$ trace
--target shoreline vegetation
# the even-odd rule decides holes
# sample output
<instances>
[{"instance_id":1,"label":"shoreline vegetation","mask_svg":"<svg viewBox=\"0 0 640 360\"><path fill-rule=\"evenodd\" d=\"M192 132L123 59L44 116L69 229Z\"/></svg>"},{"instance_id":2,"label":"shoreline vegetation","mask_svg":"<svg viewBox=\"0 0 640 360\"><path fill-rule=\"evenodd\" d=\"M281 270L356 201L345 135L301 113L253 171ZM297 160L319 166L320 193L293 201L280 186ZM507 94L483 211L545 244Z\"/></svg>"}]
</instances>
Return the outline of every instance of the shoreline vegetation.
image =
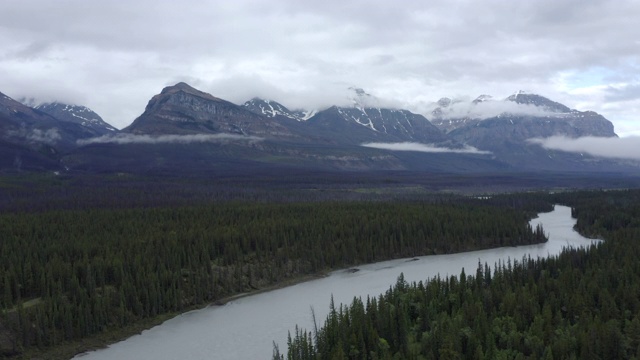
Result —
<instances>
[{"instance_id":1,"label":"shoreline vegetation","mask_svg":"<svg viewBox=\"0 0 640 360\"><path fill-rule=\"evenodd\" d=\"M191 183L170 182L158 185L139 179L110 179L98 186L88 178L34 179L27 181L0 181L0 239L0 290L0 355L16 358L68 358L80 352L100 348L133 335L185 312L324 276L330 271L386 260L546 242L543 229L532 229L527 222L537 213L551 211L554 203L575 204L591 201L620 216L606 219L613 227L635 222L633 215L617 212L618 199L638 199L638 191L601 191L551 194L519 193L476 197L448 194L385 194L381 197L373 192L343 199L351 190L315 191L310 199L308 189L245 192L230 198L224 190L212 188L205 182L190 188ZM584 236L601 238L608 233L600 227L584 226L585 221L601 221L599 214L581 212L576 227Z\"/></svg>"},{"instance_id":2,"label":"shoreline vegetation","mask_svg":"<svg viewBox=\"0 0 640 360\"><path fill-rule=\"evenodd\" d=\"M264 291L326 273L328 269L338 269L385 260L536 243L546 241L542 228L532 229L527 222L533 213L551 209L549 203L524 201L514 205L511 198L484 200L448 196L434 201L342 201L269 203L223 202L176 206L109 208L52 209L0 213L0 249L4 255L0 261L0 289L6 289L0 301L4 316L0 320L4 342L1 349L5 356L18 357L22 354L38 354L50 358L52 349L69 354L103 346L166 320L178 314L259 289ZM25 306L28 300L38 299L33 305ZM513 203L505 208L501 202Z\"/></svg>"},{"instance_id":3,"label":"shoreline vegetation","mask_svg":"<svg viewBox=\"0 0 640 360\"><path fill-rule=\"evenodd\" d=\"M298 278L286 280L280 283L261 289L257 289L252 291L234 295L208 303L196 305L178 312L163 314L157 316L153 318L145 319L124 328L119 329L115 329L76 341L61 344L57 346L43 350L36 349L30 350L15 358L16 359L28 359L35 360L39 359L58 360L67 360L79 355L106 348L112 345L137 335L141 334L145 331L162 324L167 321L190 312L205 309L209 307L223 306L232 301L247 297L280 289L325 277L331 272L337 270L331 270L316 274L301 276Z\"/></svg>"},{"instance_id":4,"label":"shoreline vegetation","mask_svg":"<svg viewBox=\"0 0 640 360\"><path fill-rule=\"evenodd\" d=\"M585 237L607 240L588 248L565 248L558 257L526 259L492 270L479 265L475 273L467 274L463 270L460 275L409 283L400 275L392 288L377 297L353 300L351 304L336 306L332 303L329 314L322 324L311 331L296 327L289 336L286 352L288 360L309 360L346 357L385 359L408 358L436 359L441 358L470 359L575 359L588 358L637 359L640 352L640 264L637 260L640 252L640 190L619 192L596 191L587 193L562 194L556 198L572 208L572 216L577 219L575 229ZM285 359L278 347L274 345L272 360Z\"/></svg>"}]
</instances>

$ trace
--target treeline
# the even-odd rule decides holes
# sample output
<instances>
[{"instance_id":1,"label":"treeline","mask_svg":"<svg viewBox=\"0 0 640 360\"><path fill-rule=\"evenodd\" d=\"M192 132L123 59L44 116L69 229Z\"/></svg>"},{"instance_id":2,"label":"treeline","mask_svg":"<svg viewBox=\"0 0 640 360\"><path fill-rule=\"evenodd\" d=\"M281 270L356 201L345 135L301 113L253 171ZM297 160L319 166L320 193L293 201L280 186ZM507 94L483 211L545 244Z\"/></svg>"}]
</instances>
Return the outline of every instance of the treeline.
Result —
<instances>
[{"instance_id":1,"label":"treeline","mask_svg":"<svg viewBox=\"0 0 640 360\"><path fill-rule=\"evenodd\" d=\"M178 174L167 174L162 176L123 174L31 174L27 173L10 176L0 176L0 212L28 212L64 209L125 208L183 206L224 201L264 202L274 203L293 202L344 201L395 201L418 200L430 202L459 201L451 192L475 194L481 192L501 193L555 187L592 187L610 183L607 179L572 177L544 174L503 175L416 173L403 171L375 173L363 172L328 172L306 171L299 169L284 173L258 172L242 176L220 173L199 176ZM638 184L618 177L612 178L612 187L633 186ZM519 194L511 200L522 203L533 199L537 194Z\"/></svg>"},{"instance_id":2,"label":"treeline","mask_svg":"<svg viewBox=\"0 0 640 360\"><path fill-rule=\"evenodd\" d=\"M430 186L424 187L418 182L402 182L392 176L372 175L365 173L349 173L315 172L310 174L292 171L283 176L282 172L271 174L257 174L240 177L221 174L203 177L176 174L161 176L122 174L93 175L89 174L25 174L13 176L0 176L0 212L29 212L68 209L123 208L183 206L223 201L264 202L274 203L293 202L344 201L382 201L415 200L435 201L451 199L452 195L435 193ZM422 176L411 180L437 181L450 185L451 179L436 179Z\"/></svg>"},{"instance_id":3,"label":"treeline","mask_svg":"<svg viewBox=\"0 0 640 360\"><path fill-rule=\"evenodd\" d=\"M458 203L384 202L251 203L243 202L213 203L179 207L64 209L0 213L0 310L0 347L5 355L16 354L33 347L45 348L124 326L165 313L178 311L243 292L259 289L307 274L319 274L326 270L394 258L544 242L546 238L541 228L533 229L528 225L528 212L464 200Z\"/></svg>"},{"instance_id":4,"label":"treeline","mask_svg":"<svg viewBox=\"0 0 640 360\"><path fill-rule=\"evenodd\" d=\"M526 258L516 262L499 264L492 270L485 264L479 264L474 274L464 274L409 284L401 277L391 289L378 297L354 300L351 304L337 307L333 304L323 326L311 332L296 328L294 334L289 336L287 359L615 359L631 359L640 357L640 201L640 191L617 191L613 192L569 193L552 196L556 200L572 206L578 221L577 227L582 233L601 236L607 240L602 244L585 249L567 249L558 257L534 260ZM275 346L273 358L280 359L285 357Z\"/></svg>"}]
</instances>

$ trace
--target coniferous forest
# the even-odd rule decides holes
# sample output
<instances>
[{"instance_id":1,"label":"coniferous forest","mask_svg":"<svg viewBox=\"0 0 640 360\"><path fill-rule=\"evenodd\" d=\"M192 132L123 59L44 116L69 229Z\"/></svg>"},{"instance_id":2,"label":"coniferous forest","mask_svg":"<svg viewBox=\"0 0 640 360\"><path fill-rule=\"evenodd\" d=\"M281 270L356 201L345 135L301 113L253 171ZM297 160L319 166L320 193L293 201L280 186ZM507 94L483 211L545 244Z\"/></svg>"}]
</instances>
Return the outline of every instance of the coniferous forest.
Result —
<instances>
[{"instance_id":1,"label":"coniferous forest","mask_svg":"<svg viewBox=\"0 0 640 360\"><path fill-rule=\"evenodd\" d=\"M632 358L640 347L640 283L635 240L640 234L640 191L541 193L520 193L475 197L430 192L388 183L349 183L341 187L310 184L294 186L235 185L234 181L213 185L201 180L175 179L158 184L139 178L78 177L50 178L36 177L0 180L0 356L19 358L65 358L102 343L90 341L104 334L116 333L110 342L129 334L130 328L241 294L263 290L349 266L389 259L546 242L543 228L532 229L527 222L537 213L551 210L554 203L570 205L578 219L577 227L584 235L606 238L604 245L587 250L569 250L558 258L534 261L530 259L498 266L478 264L477 272L444 279L426 279L422 283L408 284L401 278L387 293L371 299L358 299L348 306L331 306L330 317L314 332L293 328L287 354L274 353L274 357L295 359L464 358L610 358L609 353Z\"/></svg>"},{"instance_id":2,"label":"coniferous forest","mask_svg":"<svg viewBox=\"0 0 640 360\"><path fill-rule=\"evenodd\" d=\"M605 238L605 242L589 249L567 249L558 257L535 260L528 258L505 264L479 264L475 273L434 279L408 284L401 275L393 287L378 297L353 300L352 304L336 307L332 302L329 316L318 330L312 332L296 328L289 338L287 359L637 359L640 353L640 217L640 191L612 192L572 193L550 196L549 200L570 205L577 220L576 228L583 234ZM284 358L276 346L273 359Z\"/></svg>"}]
</instances>

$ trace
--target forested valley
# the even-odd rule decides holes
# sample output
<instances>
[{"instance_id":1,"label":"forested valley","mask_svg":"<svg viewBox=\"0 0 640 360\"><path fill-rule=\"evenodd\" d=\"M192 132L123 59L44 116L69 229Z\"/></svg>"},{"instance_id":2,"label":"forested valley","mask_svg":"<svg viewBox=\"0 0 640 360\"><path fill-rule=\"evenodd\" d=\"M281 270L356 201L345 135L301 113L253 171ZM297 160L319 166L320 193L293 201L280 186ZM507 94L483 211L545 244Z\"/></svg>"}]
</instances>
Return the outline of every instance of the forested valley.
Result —
<instances>
[{"instance_id":1,"label":"forested valley","mask_svg":"<svg viewBox=\"0 0 640 360\"><path fill-rule=\"evenodd\" d=\"M567 193L545 196L548 201L571 206L573 215L577 220L576 229L584 235L606 239L600 245L585 249L567 249L558 257L535 259L525 258L518 261L496 264L478 264L477 271L444 278L439 277L409 284L400 276L394 286L381 296L364 299L355 298L351 304L339 306L331 303L328 318L315 329L292 329L287 346L286 359L637 359L640 354L640 197L640 191L602 191ZM273 359L285 358L275 345Z\"/></svg>"},{"instance_id":2,"label":"forested valley","mask_svg":"<svg viewBox=\"0 0 640 360\"><path fill-rule=\"evenodd\" d=\"M296 190L283 201L273 201L270 191L229 198L224 191L212 191L202 182L200 193L189 193L175 184L164 188L155 188L132 180L119 188L119 179L103 187L79 186L77 178L65 182L36 179L25 185L10 182L2 184L0 195L4 200L0 217L0 348L3 356L65 358L94 345L84 340L165 315L177 313L236 295L268 288L288 281L325 274L329 270L388 259L546 242L543 228L530 228L528 220L538 212L551 210L551 202L537 194L506 195L480 199L453 195L396 196L387 192L379 197L374 190L348 190L345 194L358 194L354 199L337 201L335 192L324 193L312 188ZM70 344L72 353L57 353L56 349Z\"/></svg>"}]
</instances>

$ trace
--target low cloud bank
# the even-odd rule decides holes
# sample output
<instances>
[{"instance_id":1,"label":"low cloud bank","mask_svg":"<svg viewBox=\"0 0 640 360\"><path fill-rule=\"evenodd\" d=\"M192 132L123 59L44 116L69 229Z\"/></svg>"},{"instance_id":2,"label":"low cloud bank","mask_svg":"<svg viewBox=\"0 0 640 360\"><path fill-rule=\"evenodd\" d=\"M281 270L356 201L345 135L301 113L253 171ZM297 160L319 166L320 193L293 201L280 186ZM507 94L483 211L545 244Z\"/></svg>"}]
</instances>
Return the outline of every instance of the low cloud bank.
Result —
<instances>
[{"instance_id":1,"label":"low cloud bank","mask_svg":"<svg viewBox=\"0 0 640 360\"><path fill-rule=\"evenodd\" d=\"M363 143L361 146L372 148L396 151L408 151L432 153L450 153L473 154L491 154L491 152L483 151L471 146L466 146L459 149L454 149L434 146L434 145L409 142L401 142L399 143Z\"/></svg>"},{"instance_id":2,"label":"low cloud bank","mask_svg":"<svg viewBox=\"0 0 640 360\"><path fill-rule=\"evenodd\" d=\"M246 136L221 133L223 134L202 134L180 135L161 135L157 136L145 135L123 134L113 135L106 135L94 138L78 140L78 145L101 144L111 143L116 144L150 144L173 143L179 144L200 143L210 142L215 143L242 142L255 142L263 140L262 138L253 136Z\"/></svg>"},{"instance_id":3,"label":"low cloud bank","mask_svg":"<svg viewBox=\"0 0 640 360\"><path fill-rule=\"evenodd\" d=\"M43 143L51 145L54 145L57 141L61 139L58 129L52 128L53 129L44 130L34 129L27 137L27 139L33 142L39 143Z\"/></svg>"},{"instance_id":4,"label":"low cloud bank","mask_svg":"<svg viewBox=\"0 0 640 360\"><path fill-rule=\"evenodd\" d=\"M545 108L529 104L521 104L511 101L486 101L475 104L471 102L463 101L458 102L454 101L450 106L442 109L442 118L447 119L461 118L484 119L495 117L502 114L507 114L519 116L533 116L542 117L546 116L555 117L560 117L564 114L551 111ZM437 105L435 105L429 112L433 111Z\"/></svg>"},{"instance_id":5,"label":"low cloud bank","mask_svg":"<svg viewBox=\"0 0 640 360\"><path fill-rule=\"evenodd\" d=\"M610 158L640 160L640 136L635 136L620 138L613 137L609 138L603 137L592 137L570 138L563 136L553 136L546 138L534 138L526 140L530 143L539 145L546 149L557 150L578 153L585 153L594 156Z\"/></svg>"},{"instance_id":6,"label":"low cloud bank","mask_svg":"<svg viewBox=\"0 0 640 360\"><path fill-rule=\"evenodd\" d=\"M42 143L50 145L56 145L54 144L62 138L57 128L53 128L45 130L37 129L29 130L24 126L17 130L11 130L6 133L7 137L12 138L19 138L24 139L32 143Z\"/></svg>"}]
</instances>

